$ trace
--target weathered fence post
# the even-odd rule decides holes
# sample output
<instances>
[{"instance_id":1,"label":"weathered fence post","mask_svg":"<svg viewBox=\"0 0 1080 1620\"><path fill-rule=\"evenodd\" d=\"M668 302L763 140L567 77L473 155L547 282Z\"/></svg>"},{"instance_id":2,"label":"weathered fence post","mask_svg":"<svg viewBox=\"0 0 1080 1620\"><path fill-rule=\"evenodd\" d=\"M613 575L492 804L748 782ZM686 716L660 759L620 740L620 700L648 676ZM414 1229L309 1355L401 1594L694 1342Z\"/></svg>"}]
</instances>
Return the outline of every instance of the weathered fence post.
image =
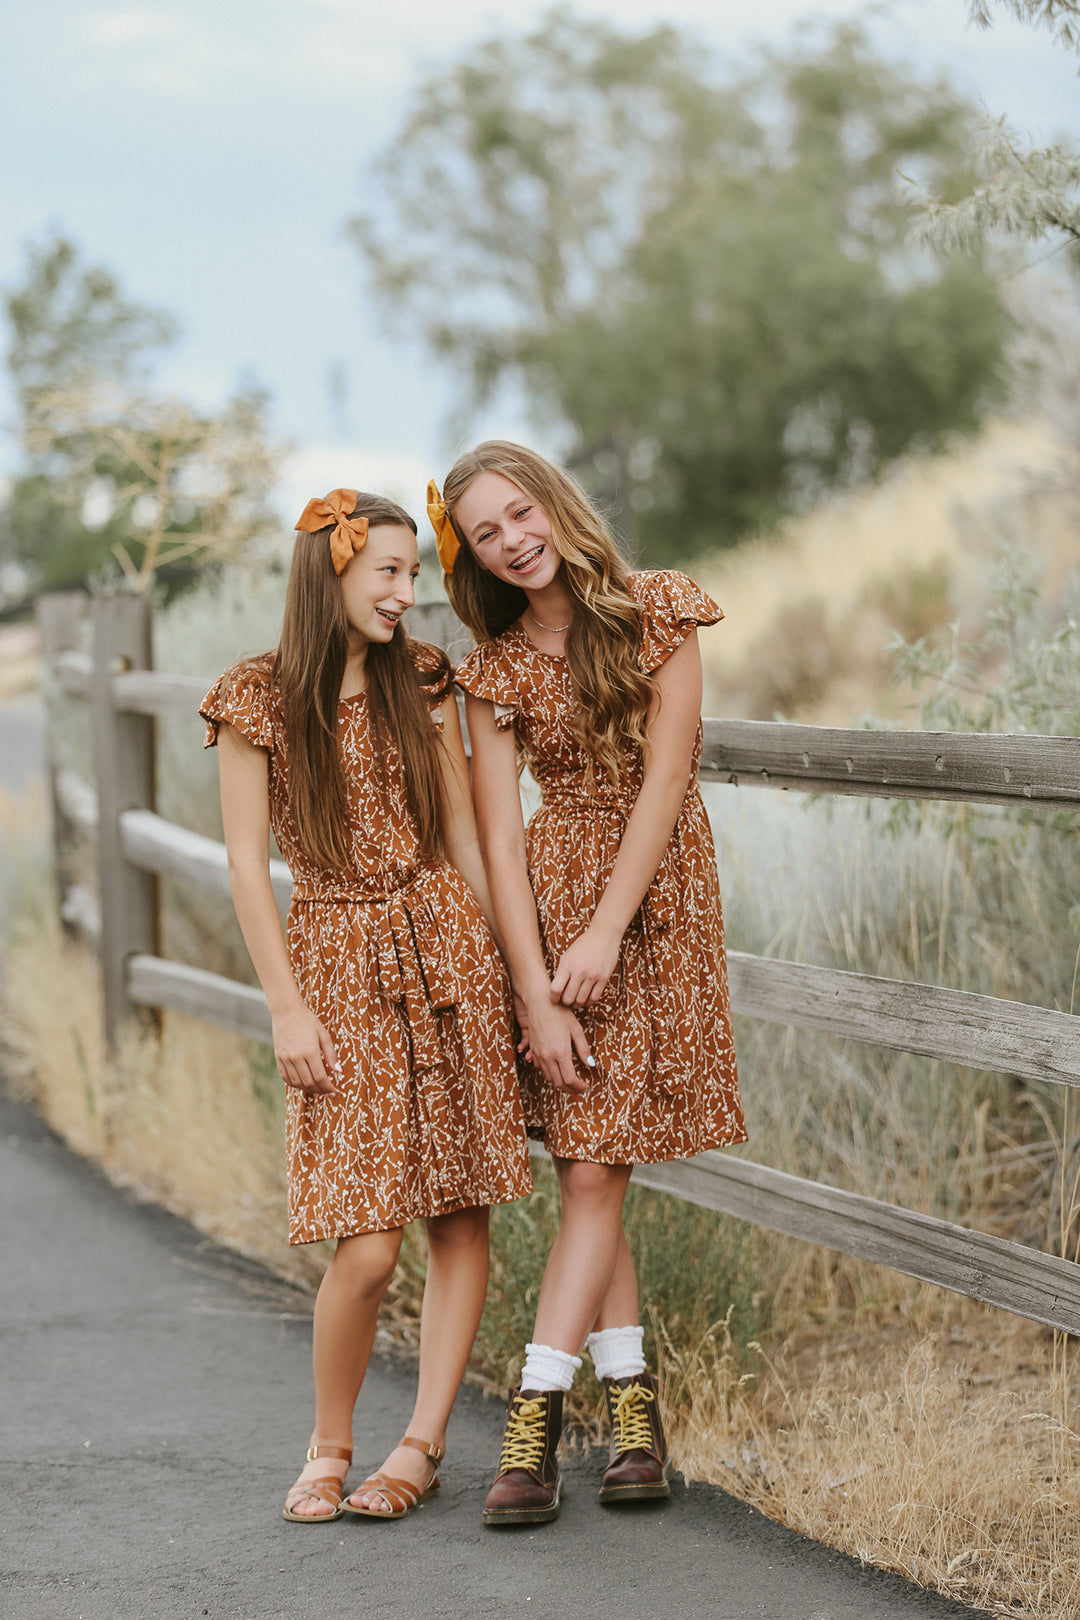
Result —
<instances>
[{"instance_id":1,"label":"weathered fence post","mask_svg":"<svg viewBox=\"0 0 1080 1620\"><path fill-rule=\"evenodd\" d=\"M116 595L96 598L93 603L94 657L91 692L99 814L99 846L102 932L101 939L105 1036L110 1049L115 1047L121 1024L134 1017L154 1019L127 998L126 961L134 953L158 955L158 885L156 877L131 865L122 855L120 814L129 809L154 809L154 721L149 716L117 712L113 700L113 676L124 670L148 669L151 665L151 605L144 596Z\"/></svg>"},{"instance_id":2,"label":"weathered fence post","mask_svg":"<svg viewBox=\"0 0 1080 1620\"><path fill-rule=\"evenodd\" d=\"M75 828L61 789L60 778L65 767L56 746L60 705L65 701L53 667L60 656L78 649L81 628L86 616L89 599L83 591L49 592L39 598L36 611L42 646L43 681L46 713L46 769L50 801L55 875L58 894L58 906L63 928L70 937L80 938L81 930L69 907L69 901L78 881Z\"/></svg>"}]
</instances>

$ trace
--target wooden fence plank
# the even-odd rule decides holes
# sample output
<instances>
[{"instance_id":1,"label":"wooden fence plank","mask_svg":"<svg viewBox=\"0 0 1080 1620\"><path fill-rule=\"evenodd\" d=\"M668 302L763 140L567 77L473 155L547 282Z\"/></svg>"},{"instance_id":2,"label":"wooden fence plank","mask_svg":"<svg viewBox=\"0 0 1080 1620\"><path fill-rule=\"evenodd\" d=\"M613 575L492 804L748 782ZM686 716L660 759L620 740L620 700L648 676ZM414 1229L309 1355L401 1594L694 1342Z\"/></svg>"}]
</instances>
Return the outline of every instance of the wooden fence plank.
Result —
<instances>
[{"instance_id":1,"label":"wooden fence plank","mask_svg":"<svg viewBox=\"0 0 1080 1620\"><path fill-rule=\"evenodd\" d=\"M127 961L127 993L131 1001L144 1007L170 1009L214 1024L246 1037L268 1043L272 1040L270 1015L262 992L207 971L168 961L152 955L137 954Z\"/></svg>"},{"instance_id":2,"label":"wooden fence plank","mask_svg":"<svg viewBox=\"0 0 1080 1620\"><path fill-rule=\"evenodd\" d=\"M112 684L114 705L121 712L148 715L163 715L197 716L200 703L212 684L211 679L145 671L126 671L113 676Z\"/></svg>"},{"instance_id":3,"label":"wooden fence plank","mask_svg":"<svg viewBox=\"0 0 1080 1620\"><path fill-rule=\"evenodd\" d=\"M49 667L52 675L60 689L69 696L88 696L91 689L93 670L93 660L88 654L72 649L57 654L51 661Z\"/></svg>"},{"instance_id":4,"label":"wooden fence plank","mask_svg":"<svg viewBox=\"0 0 1080 1620\"><path fill-rule=\"evenodd\" d=\"M157 887L155 877L132 866L124 857L120 839L120 814L126 810L154 808L154 722L150 718L114 712L111 681L118 668L147 668L151 657L150 602L137 595L98 597L93 601L94 669L91 693L96 781L99 807L98 850L101 902L101 953L106 1041L114 1048L121 1022L136 1015L127 997L125 959L134 952L156 954L158 930Z\"/></svg>"},{"instance_id":5,"label":"wooden fence plank","mask_svg":"<svg viewBox=\"0 0 1080 1620\"><path fill-rule=\"evenodd\" d=\"M88 832L96 831L99 821L98 797L96 788L70 767L61 767L55 772L54 785L54 796L56 804L65 819L80 830Z\"/></svg>"},{"instance_id":6,"label":"wooden fence plank","mask_svg":"<svg viewBox=\"0 0 1080 1620\"><path fill-rule=\"evenodd\" d=\"M954 1062L1033 1079L1080 1086L1080 1017L1026 1004L977 994L731 952L727 954L733 1009L741 1014Z\"/></svg>"},{"instance_id":7,"label":"wooden fence plank","mask_svg":"<svg viewBox=\"0 0 1080 1620\"><path fill-rule=\"evenodd\" d=\"M705 719L701 776L741 785L759 785L811 791L1034 805L1054 809L1080 810L1080 739L1068 737L843 729L770 722Z\"/></svg>"},{"instance_id":8,"label":"wooden fence plank","mask_svg":"<svg viewBox=\"0 0 1080 1620\"><path fill-rule=\"evenodd\" d=\"M635 1182L787 1235L861 1258L1068 1332L1080 1334L1080 1265L1014 1243L861 1195L834 1188L715 1151L681 1163L640 1165L633 1170Z\"/></svg>"},{"instance_id":9,"label":"wooden fence plank","mask_svg":"<svg viewBox=\"0 0 1080 1620\"><path fill-rule=\"evenodd\" d=\"M186 830L149 811L129 811L121 815L121 842L126 859L141 870L178 877L219 893L230 895L226 847L223 843ZM292 891L292 878L284 862L275 859L270 862L271 881L278 903L287 907Z\"/></svg>"}]
</instances>

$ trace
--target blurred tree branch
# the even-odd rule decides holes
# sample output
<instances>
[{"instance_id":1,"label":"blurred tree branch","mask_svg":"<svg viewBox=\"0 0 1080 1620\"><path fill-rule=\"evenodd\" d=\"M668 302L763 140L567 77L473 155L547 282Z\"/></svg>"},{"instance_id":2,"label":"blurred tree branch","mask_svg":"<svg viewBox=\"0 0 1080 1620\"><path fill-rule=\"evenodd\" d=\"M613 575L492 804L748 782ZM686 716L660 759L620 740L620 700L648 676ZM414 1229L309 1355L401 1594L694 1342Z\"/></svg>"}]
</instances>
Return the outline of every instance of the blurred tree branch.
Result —
<instances>
[{"instance_id":1,"label":"blurred tree branch","mask_svg":"<svg viewBox=\"0 0 1080 1620\"><path fill-rule=\"evenodd\" d=\"M1080 7L1075 0L968 0L969 16L976 25L984 29L991 28L993 20L991 6L996 4L1013 16L1019 22L1050 29L1055 42L1073 50L1080 50Z\"/></svg>"},{"instance_id":2,"label":"blurred tree branch","mask_svg":"<svg viewBox=\"0 0 1080 1620\"><path fill-rule=\"evenodd\" d=\"M150 389L151 358L176 335L170 316L127 300L113 277L101 267L83 265L72 242L56 237L30 250L26 281L6 297L11 333L8 362L21 414L20 435L26 462L14 481L8 516L8 547L29 572L31 588L58 588L113 574L133 590L144 591L157 580L170 595L189 586L199 570L239 556L279 526L268 502L278 453L265 434L266 396L254 386L239 391L218 413L201 412L179 399Z\"/></svg>"},{"instance_id":3,"label":"blurred tree branch","mask_svg":"<svg viewBox=\"0 0 1080 1620\"><path fill-rule=\"evenodd\" d=\"M1080 243L1080 152L1073 143L1062 141L1038 148L1025 141L1003 117L984 120L976 153L978 185L958 200L926 195L923 216L914 233L917 240L950 250L973 251L993 235L1066 247ZM1080 52L1080 4L1075 0L997 0L1017 21L1050 30L1054 43L1074 53ZM983 29L992 26L991 0L968 0L970 19Z\"/></svg>"}]
</instances>

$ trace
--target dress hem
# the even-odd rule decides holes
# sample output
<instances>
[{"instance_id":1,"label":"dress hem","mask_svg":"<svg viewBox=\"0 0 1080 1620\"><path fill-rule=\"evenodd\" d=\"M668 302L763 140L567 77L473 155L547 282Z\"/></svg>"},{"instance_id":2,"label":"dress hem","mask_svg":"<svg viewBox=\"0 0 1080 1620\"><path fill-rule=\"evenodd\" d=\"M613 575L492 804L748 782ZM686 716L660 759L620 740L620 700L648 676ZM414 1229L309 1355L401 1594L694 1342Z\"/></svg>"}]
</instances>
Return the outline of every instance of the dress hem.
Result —
<instances>
[{"instance_id":1,"label":"dress hem","mask_svg":"<svg viewBox=\"0 0 1080 1620\"><path fill-rule=\"evenodd\" d=\"M675 1152L669 1152L661 1148L648 1154L631 1157L614 1157L615 1150L611 1150L612 1157L599 1153L588 1153L562 1150L551 1147L543 1127L531 1126L527 1129L527 1136L531 1140L540 1142L552 1156L577 1162L603 1164L612 1166L675 1163L693 1158L705 1152L740 1145L750 1140L747 1133L729 1135L713 1140L708 1140L688 1151L681 1149Z\"/></svg>"},{"instance_id":2,"label":"dress hem","mask_svg":"<svg viewBox=\"0 0 1080 1620\"><path fill-rule=\"evenodd\" d=\"M518 1201L531 1193L533 1189L531 1181L519 1191L509 1191L488 1197L481 1197L442 1204L439 1208L417 1210L405 1215L399 1220L390 1220L382 1224L361 1226L351 1226L346 1230L328 1229L309 1236L295 1236L290 1233L288 1241L290 1247L298 1247L348 1237L400 1230L417 1220L434 1218L473 1208L488 1208Z\"/></svg>"}]
</instances>

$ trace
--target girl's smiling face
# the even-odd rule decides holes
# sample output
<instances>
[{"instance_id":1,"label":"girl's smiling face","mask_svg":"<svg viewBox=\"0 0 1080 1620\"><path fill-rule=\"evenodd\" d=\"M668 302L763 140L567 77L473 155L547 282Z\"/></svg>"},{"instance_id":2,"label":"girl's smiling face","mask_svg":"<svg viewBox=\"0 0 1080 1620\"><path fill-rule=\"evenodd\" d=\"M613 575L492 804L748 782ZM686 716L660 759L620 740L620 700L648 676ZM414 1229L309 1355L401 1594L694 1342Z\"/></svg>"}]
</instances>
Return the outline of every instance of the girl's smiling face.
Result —
<instances>
[{"instance_id":1,"label":"girl's smiling face","mask_svg":"<svg viewBox=\"0 0 1080 1620\"><path fill-rule=\"evenodd\" d=\"M414 584L419 568L417 540L411 529L403 525L380 524L369 528L367 541L362 550L354 554L340 578L345 613L351 631L366 642L389 642L402 615L415 602Z\"/></svg>"},{"instance_id":2,"label":"girl's smiling face","mask_svg":"<svg viewBox=\"0 0 1080 1620\"><path fill-rule=\"evenodd\" d=\"M477 475L456 503L453 516L480 565L500 579L528 590L540 590L553 582L561 567L561 558L554 544L551 525L545 510L508 478L490 470Z\"/></svg>"}]
</instances>

